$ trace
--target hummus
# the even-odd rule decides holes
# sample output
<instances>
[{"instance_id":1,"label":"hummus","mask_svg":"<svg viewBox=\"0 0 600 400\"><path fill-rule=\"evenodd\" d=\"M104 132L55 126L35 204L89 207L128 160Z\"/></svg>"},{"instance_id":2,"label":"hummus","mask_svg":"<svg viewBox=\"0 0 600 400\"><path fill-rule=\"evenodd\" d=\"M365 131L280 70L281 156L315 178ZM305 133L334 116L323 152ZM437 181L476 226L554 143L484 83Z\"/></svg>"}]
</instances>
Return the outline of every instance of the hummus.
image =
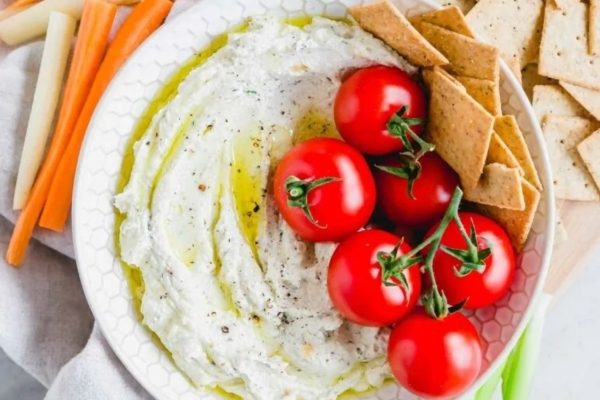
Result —
<instances>
[{"instance_id":1,"label":"hummus","mask_svg":"<svg viewBox=\"0 0 600 400\"><path fill-rule=\"evenodd\" d=\"M387 331L350 324L338 315L329 299L326 284L328 261L336 245L301 242L279 216L270 193L269 180L274 164L296 141L323 134L336 135L332 119L332 104L344 71L375 64L395 65L411 73L417 71L387 46L358 27L341 22L317 18L304 27L293 26L273 17L252 20L246 31L229 35L228 43L187 76L169 102L156 113L146 132L134 146L134 160L129 182L114 202L124 216L120 229L121 259L139 269L145 284L140 308L145 324L155 333L171 354L176 364L198 387L223 390L247 399L334 399L347 391L363 391L380 385L391 375L385 359Z\"/></svg>"}]
</instances>

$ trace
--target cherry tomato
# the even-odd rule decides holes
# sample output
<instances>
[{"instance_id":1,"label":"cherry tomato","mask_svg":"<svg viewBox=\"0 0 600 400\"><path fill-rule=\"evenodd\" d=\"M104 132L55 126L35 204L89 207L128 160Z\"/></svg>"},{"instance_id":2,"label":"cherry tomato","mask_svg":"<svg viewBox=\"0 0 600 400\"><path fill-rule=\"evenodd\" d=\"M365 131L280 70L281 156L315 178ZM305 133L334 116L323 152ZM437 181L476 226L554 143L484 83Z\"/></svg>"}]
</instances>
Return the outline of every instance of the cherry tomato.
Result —
<instances>
[{"instance_id":1,"label":"cherry tomato","mask_svg":"<svg viewBox=\"0 0 600 400\"><path fill-rule=\"evenodd\" d=\"M426 99L424 91L408 74L397 68L385 66L373 66L356 71L345 80L340 87L334 105L334 116L337 128L344 139L361 152L372 155L384 155L402 150L404 146L399 138L393 136L388 132L387 125L392 116L403 107L408 107L403 118L417 118L422 120L426 117L427 111ZM411 126L414 133L419 135L423 130L423 123Z\"/></svg>"},{"instance_id":2,"label":"cherry tomato","mask_svg":"<svg viewBox=\"0 0 600 400\"><path fill-rule=\"evenodd\" d=\"M375 182L376 180L378 204L387 218L395 223L419 229L427 228L440 219L447 209L453 193L459 182L457 175L442 158L433 152L429 152L420 158L421 173L414 181L411 198L409 188L409 180L377 168L374 171ZM401 162L397 156L391 156L377 164L383 167L401 167Z\"/></svg>"},{"instance_id":3,"label":"cherry tomato","mask_svg":"<svg viewBox=\"0 0 600 400\"><path fill-rule=\"evenodd\" d=\"M329 241L338 241L355 232L366 224L374 210L375 202L375 184L368 165L361 154L343 141L329 138L318 138L303 142L289 151L279 163L274 178L274 195L277 206L284 219L298 235L307 240L318 242Z\"/></svg>"},{"instance_id":4,"label":"cherry tomato","mask_svg":"<svg viewBox=\"0 0 600 400\"><path fill-rule=\"evenodd\" d=\"M482 352L480 338L476 330L470 321L460 313L451 314L440 320L435 319L427 315L421 307L404 319L394 328L389 339L388 352L388 361L394 375L401 385L420 397L429 398L445 398L457 396L468 388L475 380L479 374L482 362Z\"/></svg>"},{"instance_id":5,"label":"cherry tomato","mask_svg":"<svg viewBox=\"0 0 600 400\"><path fill-rule=\"evenodd\" d=\"M401 271L406 281L405 287L397 277L392 277L387 281L392 285L386 285L383 280L383 267L378 260L378 253L383 252L388 255L399 245L397 255L406 254L411 250L410 246L402 242L400 238L383 230L373 229L359 232L349 237L338 246L330 261L328 275L328 288L330 297L337 310L347 319L358 324L368 326L384 326L396 322L408 313L416 304L420 294L421 282L418 264Z\"/></svg>"},{"instance_id":6,"label":"cherry tomato","mask_svg":"<svg viewBox=\"0 0 600 400\"><path fill-rule=\"evenodd\" d=\"M459 217L467 233L471 234L471 223L474 227L477 237L478 250L491 249L491 254L483 260L485 266L482 272L473 270L465 276L459 276L456 271L462 264L460 260L441 250L437 251L433 261L434 272L438 286L445 294L450 304L457 304L466 299L464 307L471 309L489 306L501 299L508 291L513 280L515 268L515 253L508 235L500 225L488 217L472 212L459 212ZM441 245L451 248L463 250L467 250L467 245L455 221L452 221L442 237ZM428 235L434 231L434 226Z\"/></svg>"}]
</instances>

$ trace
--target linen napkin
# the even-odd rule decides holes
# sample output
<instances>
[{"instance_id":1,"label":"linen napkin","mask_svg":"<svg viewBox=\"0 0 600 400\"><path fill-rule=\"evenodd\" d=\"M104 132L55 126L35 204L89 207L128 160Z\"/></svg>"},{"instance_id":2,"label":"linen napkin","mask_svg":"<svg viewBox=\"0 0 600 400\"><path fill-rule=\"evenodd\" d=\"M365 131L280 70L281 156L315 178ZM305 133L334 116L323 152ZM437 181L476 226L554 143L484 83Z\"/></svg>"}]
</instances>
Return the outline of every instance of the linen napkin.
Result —
<instances>
[{"instance_id":1,"label":"linen napkin","mask_svg":"<svg viewBox=\"0 0 600 400\"><path fill-rule=\"evenodd\" d=\"M16 47L0 46L0 145L0 255L0 292L2 296L0 303L0 346L9 357L49 389L46 399L69 400L94 400L111 398L130 399L146 399L151 397L129 374L111 350L94 321L82 291L74 261L70 225L60 234L44 230L36 230L24 264L18 271L5 264L4 256L17 214L12 209L15 180L43 47L43 40ZM170 19L200 0L177 0L169 16ZM113 34L129 11L123 7L116 18ZM10 1L1 0L0 5L4 8Z\"/></svg>"}]
</instances>

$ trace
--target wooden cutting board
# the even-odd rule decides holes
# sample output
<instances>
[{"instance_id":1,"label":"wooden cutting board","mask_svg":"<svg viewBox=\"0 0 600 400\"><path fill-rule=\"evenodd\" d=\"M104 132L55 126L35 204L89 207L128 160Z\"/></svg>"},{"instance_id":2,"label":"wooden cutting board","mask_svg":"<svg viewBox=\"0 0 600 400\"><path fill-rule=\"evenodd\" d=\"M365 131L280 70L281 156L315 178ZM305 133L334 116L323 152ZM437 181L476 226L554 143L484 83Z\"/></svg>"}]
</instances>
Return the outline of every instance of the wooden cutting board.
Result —
<instances>
[{"instance_id":1,"label":"wooden cutting board","mask_svg":"<svg viewBox=\"0 0 600 400\"><path fill-rule=\"evenodd\" d=\"M551 267L544 291L555 296L565 289L589 262L595 251L600 245L600 202L584 202L566 201L557 213L568 236L561 240L558 233L551 261Z\"/></svg>"}]
</instances>

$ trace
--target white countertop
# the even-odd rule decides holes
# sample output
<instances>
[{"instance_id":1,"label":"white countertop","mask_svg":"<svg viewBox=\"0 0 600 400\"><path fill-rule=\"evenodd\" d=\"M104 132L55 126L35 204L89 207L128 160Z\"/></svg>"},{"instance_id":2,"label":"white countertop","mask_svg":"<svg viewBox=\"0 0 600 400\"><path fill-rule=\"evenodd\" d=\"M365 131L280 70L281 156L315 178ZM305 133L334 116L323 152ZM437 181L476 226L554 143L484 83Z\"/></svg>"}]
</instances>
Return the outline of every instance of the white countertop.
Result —
<instances>
[{"instance_id":1,"label":"white countertop","mask_svg":"<svg viewBox=\"0 0 600 400\"><path fill-rule=\"evenodd\" d=\"M600 260L600 248L596 257L591 257L592 261L551 308L547 317L538 369L534 384L531 400L538 400L592 399L599 398L600 388L600 380L598 376L600 369L600 311ZM43 398L45 391L43 387L19 368L13 365L0 349L0 400L9 400L18 399L35 400Z\"/></svg>"}]
</instances>

